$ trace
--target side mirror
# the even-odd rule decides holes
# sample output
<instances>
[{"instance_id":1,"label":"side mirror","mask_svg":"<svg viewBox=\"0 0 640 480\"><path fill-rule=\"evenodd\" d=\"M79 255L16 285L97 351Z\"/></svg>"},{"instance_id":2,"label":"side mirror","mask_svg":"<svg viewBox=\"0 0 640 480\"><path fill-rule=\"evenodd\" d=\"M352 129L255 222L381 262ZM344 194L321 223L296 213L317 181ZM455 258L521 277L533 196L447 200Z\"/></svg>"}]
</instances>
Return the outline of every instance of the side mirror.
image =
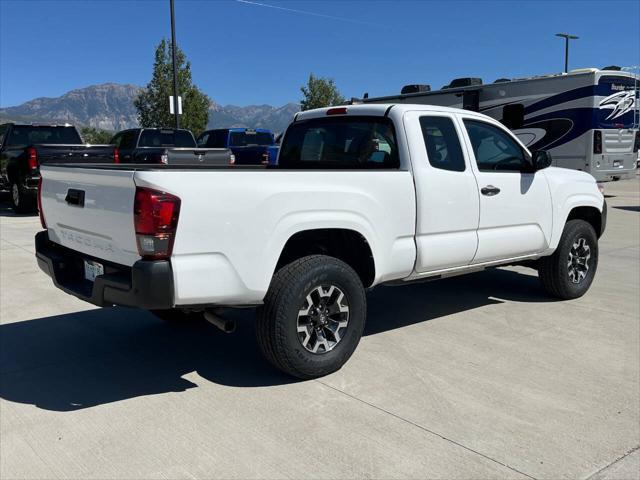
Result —
<instances>
[{"instance_id":1,"label":"side mirror","mask_svg":"<svg viewBox=\"0 0 640 480\"><path fill-rule=\"evenodd\" d=\"M548 151L542 150L533 152L532 160L534 171L542 170L552 165L552 158Z\"/></svg>"}]
</instances>

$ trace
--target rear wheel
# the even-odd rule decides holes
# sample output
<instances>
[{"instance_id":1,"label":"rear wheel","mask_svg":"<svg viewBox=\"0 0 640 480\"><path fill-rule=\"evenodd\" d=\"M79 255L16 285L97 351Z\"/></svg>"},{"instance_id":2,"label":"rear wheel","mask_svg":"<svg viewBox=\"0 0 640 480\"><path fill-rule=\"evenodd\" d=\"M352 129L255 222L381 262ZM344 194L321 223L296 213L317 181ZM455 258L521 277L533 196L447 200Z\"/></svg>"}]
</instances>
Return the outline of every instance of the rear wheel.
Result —
<instances>
[{"instance_id":1,"label":"rear wheel","mask_svg":"<svg viewBox=\"0 0 640 480\"><path fill-rule=\"evenodd\" d=\"M33 213L37 211L37 204L35 196L25 191L24 187L19 184L11 182L10 187L11 202L13 210L17 213Z\"/></svg>"},{"instance_id":2,"label":"rear wheel","mask_svg":"<svg viewBox=\"0 0 640 480\"><path fill-rule=\"evenodd\" d=\"M366 313L366 299L364 289L359 277L349 265L333 257L316 255L301 258L280 269L274 276L262 307L258 310L256 331L261 351L268 361L281 370L293 376L304 379L317 378L336 371L349 359L359 342L364 328Z\"/></svg>"},{"instance_id":3,"label":"rear wheel","mask_svg":"<svg viewBox=\"0 0 640 480\"><path fill-rule=\"evenodd\" d=\"M563 299L572 299L580 297L587 292L594 278L598 263L598 240L594 229L589 223L583 220L576 219L568 221L565 226L558 246L553 255L540 259L538 268L539 276L544 287L550 294Z\"/></svg>"}]
</instances>

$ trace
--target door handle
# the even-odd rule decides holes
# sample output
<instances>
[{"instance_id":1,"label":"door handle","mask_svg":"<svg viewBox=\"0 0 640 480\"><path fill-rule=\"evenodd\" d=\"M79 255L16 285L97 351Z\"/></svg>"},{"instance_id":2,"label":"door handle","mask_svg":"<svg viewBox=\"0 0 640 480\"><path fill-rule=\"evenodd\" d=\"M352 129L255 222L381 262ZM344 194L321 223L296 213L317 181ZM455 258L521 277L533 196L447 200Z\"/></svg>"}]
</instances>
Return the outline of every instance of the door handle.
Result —
<instances>
[{"instance_id":1,"label":"door handle","mask_svg":"<svg viewBox=\"0 0 640 480\"><path fill-rule=\"evenodd\" d=\"M487 185L481 189L481 193L486 196L494 196L500 193L500 189L492 185Z\"/></svg>"}]
</instances>

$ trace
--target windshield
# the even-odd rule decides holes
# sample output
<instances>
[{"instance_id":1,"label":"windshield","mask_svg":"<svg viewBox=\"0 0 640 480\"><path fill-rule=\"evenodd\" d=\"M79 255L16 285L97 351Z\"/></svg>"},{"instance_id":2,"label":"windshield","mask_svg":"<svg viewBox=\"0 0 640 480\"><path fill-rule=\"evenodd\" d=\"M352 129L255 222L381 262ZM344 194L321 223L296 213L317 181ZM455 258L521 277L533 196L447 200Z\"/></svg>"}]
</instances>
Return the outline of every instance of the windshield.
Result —
<instances>
[{"instance_id":1,"label":"windshield","mask_svg":"<svg viewBox=\"0 0 640 480\"><path fill-rule=\"evenodd\" d=\"M253 145L267 146L273 144L273 137L271 133L267 132L254 132L249 131L245 132L230 132L230 145L235 147Z\"/></svg>"},{"instance_id":2,"label":"windshield","mask_svg":"<svg viewBox=\"0 0 640 480\"><path fill-rule=\"evenodd\" d=\"M279 160L280 167L287 168L399 168L399 159L395 134L392 122L386 117L370 117L353 116L347 117L320 118L293 123L288 129L283 139Z\"/></svg>"},{"instance_id":3,"label":"windshield","mask_svg":"<svg viewBox=\"0 0 640 480\"><path fill-rule=\"evenodd\" d=\"M143 130L139 142L139 147L165 147L192 148L197 146L194 138L190 131L186 130Z\"/></svg>"},{"instance_id":4,"label":"windshield","mask_svg":"<svg viewBox=\"0 0 640 480\"><path fill-rule=\"evenodd\" d=\"M7 145L12 146L38 144L81 144L82 141L74 126L19 126L17 125L12 128L9 136Z\"/></svg>"},{"instance_id":5,"label":"windshield","mask_svg":"<svg viewBox=\"0 0 640 480\"><path fill-rule=\"evenodd\" d=\"M619 128L631 128L638 127L638 92L633 78L621 76L603 76L598 83L598 94L601 98L598 105L598 128L606 129ZM640 79L637 86L640 89Z\"/></svg>"}]
</instances>

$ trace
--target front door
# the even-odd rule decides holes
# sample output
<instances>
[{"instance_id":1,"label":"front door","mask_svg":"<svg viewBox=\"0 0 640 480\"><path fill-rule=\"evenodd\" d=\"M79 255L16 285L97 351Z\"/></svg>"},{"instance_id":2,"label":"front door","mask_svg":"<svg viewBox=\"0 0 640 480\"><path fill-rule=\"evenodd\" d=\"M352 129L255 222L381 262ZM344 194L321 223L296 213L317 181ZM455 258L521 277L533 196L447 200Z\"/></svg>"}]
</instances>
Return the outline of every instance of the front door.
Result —
<instances>
[{"instance_id":1,"label":"front door","mask_svg":"<svg viewBox=\"0 0 640 480\"><path fill-rule=\"evenodd\" d=\"M467 135L467 147L474 157L473 167L476 176L480 201L480 219L478 229L478 248L472 262L474 264L524 256L542 252L548 247L552 225L552 207L550 191L544 173L533 173L528 154L510 132L501 126L471 117L465 117L463 122Z\"/></svg>"}]
</instances>

